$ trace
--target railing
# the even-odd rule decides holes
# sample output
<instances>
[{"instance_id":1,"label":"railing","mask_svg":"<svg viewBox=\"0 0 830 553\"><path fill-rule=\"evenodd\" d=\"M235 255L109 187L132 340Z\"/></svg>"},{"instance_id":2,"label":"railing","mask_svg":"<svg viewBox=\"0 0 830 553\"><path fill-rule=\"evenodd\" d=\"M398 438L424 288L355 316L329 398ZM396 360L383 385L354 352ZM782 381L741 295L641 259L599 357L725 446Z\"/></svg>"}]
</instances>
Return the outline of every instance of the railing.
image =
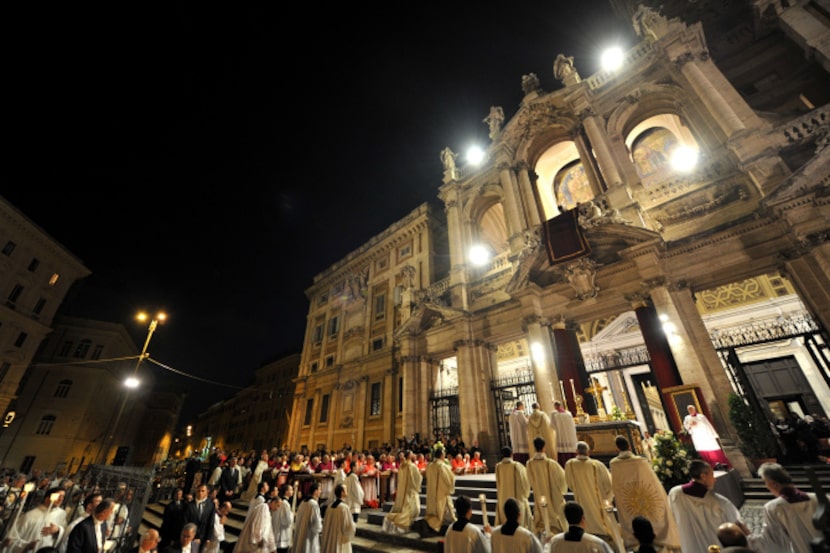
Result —
<instances>
[{"instance_id":1,"label":"railing","mask_svg":"<svg viewBox=\"0 0 830 553\"><path fill-rule=\"evenodd\" d=\"M786 318L781 317L759 321L755 321L740 327L723 331L716 330L710 333L710 338L715 348L727 348L736 346L749 345L798 337L806 334L817 333L821 330L818 325L809 314L803 313Z\"/></svg>"},{"instance_id":2,"label":"railing","mask_svg":"<svg viewBox=\"0 0 830 553\"><path fill-rule=\"evenodd\" d=\"M624 67L630 67L646 57L652 51L652 46L650 42L644 41L625 53L623 64ZM613 80L619 75L619 71L602 70L587 78L586 81L589 89L594 90L598 89L606 85Z\"/></svg>"}]
</instances>

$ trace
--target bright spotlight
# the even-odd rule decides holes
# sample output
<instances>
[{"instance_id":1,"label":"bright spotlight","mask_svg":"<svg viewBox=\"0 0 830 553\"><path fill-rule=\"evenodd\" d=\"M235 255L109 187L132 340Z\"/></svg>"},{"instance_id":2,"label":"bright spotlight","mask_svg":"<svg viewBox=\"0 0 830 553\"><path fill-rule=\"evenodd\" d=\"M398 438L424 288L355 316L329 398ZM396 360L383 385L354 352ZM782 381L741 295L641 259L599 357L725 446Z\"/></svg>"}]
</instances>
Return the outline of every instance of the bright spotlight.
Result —
<instances>
[{"instance_id":1,"label":"bright spotlight","mask_svg":"<svg viewBox=\"0 0 830 553\"><path fill-rule=\"evenodd\" d=\"M127 387L133 389L137 388L140 384L139 380L133 377L129 377L125 380L124 385Z\"/></svg>"},{"instance_id":2,"label":"bright spotlight","mask_svg":"<svg viewBox=\"0 0 830 553\"><path fill-rule=\"evenodd\" d=\"M698 152L696 149L685 146L678 146L671 155L671 165L676 171L683 172L689 172L696 166L698 157Z\"/></svg>"},{"instance_id":3,"label":"bright spotlight","mask_svg":"<svg viewBox=\"0 0 830 553\"><path fill-rule=\"evenodd\" d=\"M544 349L542 345L536 341L531 344L531 352L533 360L538 364L542 364L545 358L544 355Z\"/></svg>"},{"instance_id":4,"label":"bright spotlight","mask_svg":"<svg viewBox=\"0 0 830 553\"><path fill-rule=\"evenodd\" d=\"M624 59L624 53L620 47L611 47L604 51L601 56L601 64L603 69L609 71L615 71L622 66Z\"/></svg>"},{"instance_id":5,"label":"bright spotlight","mask_svg":"<svg viewBox=\"0 0 830 553\"><path fill-rule=\"evenodd\" d=\"M481 245L474 245L470 250L468 256L471 263L477 266L482 266L489 262L490 258L490 251L485 246Z\"/></svg>"},{"instance_id":6,"label":"bright spotlight","mask_svg":"<svg viewBox=\"0 0 830 553\"><path fill-rule=\"evenodd\" d=\"M466 158L468 162L474 165L477 165L481 163L485 156L485 152L481 148L477 146L471 146L467 151Z\"/></svg>"}]
</instances>

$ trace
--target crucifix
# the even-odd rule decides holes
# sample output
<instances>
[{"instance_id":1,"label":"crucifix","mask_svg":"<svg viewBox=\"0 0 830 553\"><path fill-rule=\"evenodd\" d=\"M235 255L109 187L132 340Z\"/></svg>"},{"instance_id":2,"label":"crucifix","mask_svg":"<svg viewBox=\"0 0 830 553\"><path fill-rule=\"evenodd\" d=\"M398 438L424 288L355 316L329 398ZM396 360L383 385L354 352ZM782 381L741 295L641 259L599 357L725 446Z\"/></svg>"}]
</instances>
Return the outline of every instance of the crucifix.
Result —
<instances>
[{"instance_id":1,"label":"crucifix","mask_svg":"<svg viewBox=\"0 0 830 553\"><path fill-rule=\"evenodd\" d=\"M608 388L601 385L596 377L591 377L591 386L583 390L587 393L590 393L594 395L597 407L597 413L599 420L603 421L607 419L607 413L604 407L604 404L601 393Z\"/></svg>"}]
</instances>

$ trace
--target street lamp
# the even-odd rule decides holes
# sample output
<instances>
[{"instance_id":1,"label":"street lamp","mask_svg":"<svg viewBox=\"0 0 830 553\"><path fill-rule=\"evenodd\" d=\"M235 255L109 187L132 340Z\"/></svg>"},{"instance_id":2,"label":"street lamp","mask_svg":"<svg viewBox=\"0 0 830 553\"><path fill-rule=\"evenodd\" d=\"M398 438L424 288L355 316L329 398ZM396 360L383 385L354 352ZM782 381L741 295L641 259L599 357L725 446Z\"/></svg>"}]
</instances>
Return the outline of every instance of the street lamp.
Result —
<instances>
[{"instance_id":1,"label":"street lamp","mask_svg":"<svg viewBox=\"0 0 830 553\"><path fill-rule=\"evenodd\" d=\"M106 458L111 447L127 402L129 390L137 388L140 384L140 380L137 378L139 369L144 359L149 356L147 350L152 337L159 323L166 321L167 315L163 312L158 312L151 320L148 328L148 332L142 349L135 366L132 375L124 380L124 386L128 389L123 392L124 396L117 414L112 425L112 432L107 436L106 446L103 452L103 464L106 464ZM151 318L146 312L139 312L136 316L137 320L144 322Z\"/></svg>"}]
</instances>

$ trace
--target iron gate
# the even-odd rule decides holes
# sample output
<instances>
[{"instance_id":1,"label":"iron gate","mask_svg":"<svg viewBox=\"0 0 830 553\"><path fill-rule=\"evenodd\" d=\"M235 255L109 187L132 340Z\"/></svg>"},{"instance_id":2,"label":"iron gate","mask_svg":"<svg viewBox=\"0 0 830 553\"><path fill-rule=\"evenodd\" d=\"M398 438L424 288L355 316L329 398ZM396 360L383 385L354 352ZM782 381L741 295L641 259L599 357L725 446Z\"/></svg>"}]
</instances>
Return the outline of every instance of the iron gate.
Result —
<instances>
[{"instance_id":1,"label":"iron gate","mask_svg":"<svg viewBox=\"0 0 830 553\"><path fill-rule=\"evenodd\" d=\"M518 401L521 401L528 407L537 401L535 379L531 370L527 369L503 378L491 381L491 389L495 401L497 417L497 428L499 440L499 450L506 445L510 445L508 418Z\"/></svg>"},{"instance_id":2,"label":"iron gate","mask_svg":"<svg viewBox=\"0 0 830 553\"><path fill-rule=\"evenodd\" d=\"M461 434L461 426L459 406L458 389L456 386L435 391L430 398L432 410L432 418L433 434L436 438L442 434L450 438Z\"/></svg>"}]
</instances>

